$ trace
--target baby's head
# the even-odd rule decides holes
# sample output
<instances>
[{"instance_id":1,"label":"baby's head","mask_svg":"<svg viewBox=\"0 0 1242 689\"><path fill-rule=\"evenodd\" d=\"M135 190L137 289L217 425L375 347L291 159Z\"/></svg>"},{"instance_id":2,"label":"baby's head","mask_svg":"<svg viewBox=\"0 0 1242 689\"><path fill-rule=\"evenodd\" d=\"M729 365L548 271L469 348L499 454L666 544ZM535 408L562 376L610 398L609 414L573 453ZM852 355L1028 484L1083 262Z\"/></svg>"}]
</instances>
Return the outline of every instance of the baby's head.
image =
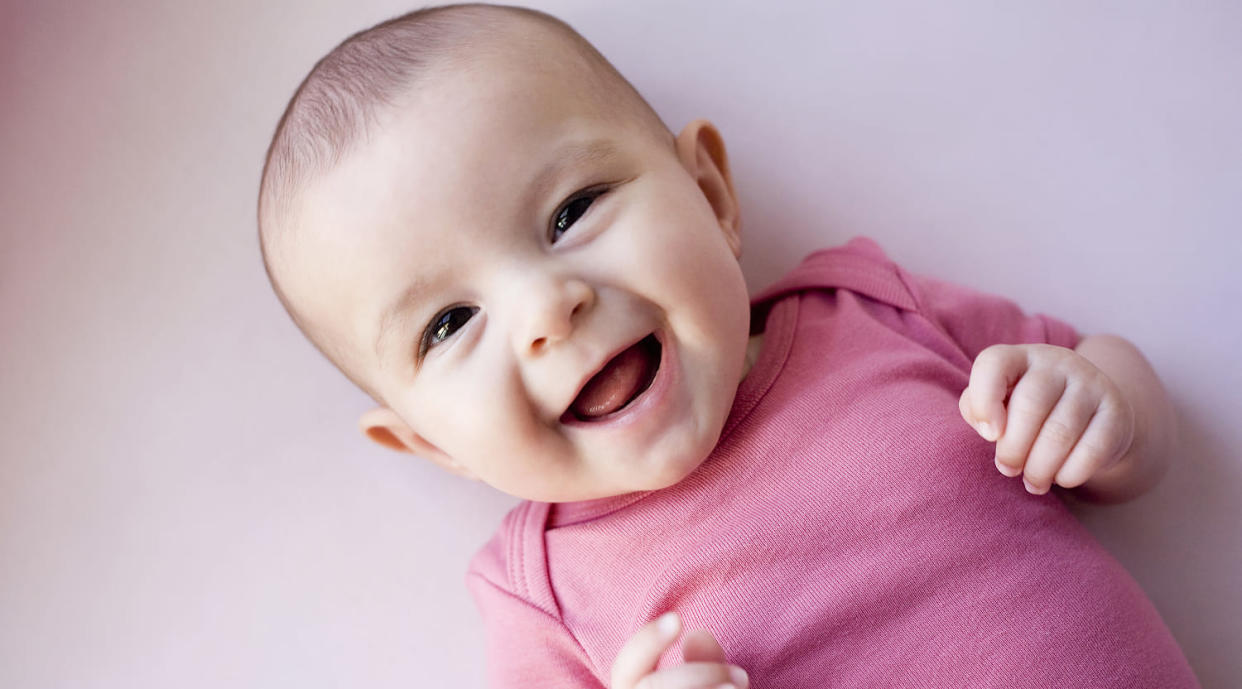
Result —
<instances>
[{"instance_id":1,"label":"baby's head","mask_svg":"<svg viewBox=\"0 0 1242 689\"><path fill-rule=\"evenodd\" d=\"M299 327L332 362L380 404L359 421L367 436L390 448L406 450L515 496L542 501L581 500L666 487L684 478L707 457L718 439L744 371L749 319L747 292L740 269L739 215L722 142L714 127L700 119L673 137L647 103L584 39L554 17L518 8L470 5L420 10L349 38L318 63L295 94L274 136L260 190L259 221L264 260L276 291Z\"/></svg>"}]
</instances>

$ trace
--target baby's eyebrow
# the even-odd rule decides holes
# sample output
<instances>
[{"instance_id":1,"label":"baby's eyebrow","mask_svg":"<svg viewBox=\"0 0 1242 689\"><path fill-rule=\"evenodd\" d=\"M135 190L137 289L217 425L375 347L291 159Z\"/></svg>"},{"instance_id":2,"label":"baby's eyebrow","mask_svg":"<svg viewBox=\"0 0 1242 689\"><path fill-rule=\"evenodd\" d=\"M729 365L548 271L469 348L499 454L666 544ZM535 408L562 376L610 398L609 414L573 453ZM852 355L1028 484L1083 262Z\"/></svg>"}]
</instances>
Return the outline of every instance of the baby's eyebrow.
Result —
<instances>
[{"instance_id":1,"label":"baby's eyebrow","mask_svg":"<svg viewBox=\"0 0 1242 689\"><path fill-rule=\"evenodd\" d=\"M594 139L583 141L573 141L563 146L550 159L548 164L534 176L528 190L528 198L540 198L548 193L552 185L565 170L611 159L618 154L619 150L615 142L608 139Z\"/></svg>"},{"instance_id":2,"label":"baby's eyebrow","mask_svg":"<svg viewBox=\"0 0 1242 689\"><path fill-rule=\"evenodd\" d=\"M382 311L379 323L378 333L373 345L376 357L382 361L381 349L397 322L397 316L409 308L428 287L428 281L424 278L417 278Z\"/></svg>"}]
</instances>

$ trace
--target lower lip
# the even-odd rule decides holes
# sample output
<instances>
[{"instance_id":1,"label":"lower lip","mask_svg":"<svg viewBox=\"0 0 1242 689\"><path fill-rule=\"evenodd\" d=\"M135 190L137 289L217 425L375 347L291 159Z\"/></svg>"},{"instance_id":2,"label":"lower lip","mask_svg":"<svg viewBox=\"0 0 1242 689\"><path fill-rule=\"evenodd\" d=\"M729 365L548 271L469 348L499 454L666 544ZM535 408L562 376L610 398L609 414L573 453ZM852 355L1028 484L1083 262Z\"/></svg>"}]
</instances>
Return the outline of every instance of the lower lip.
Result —
<instances>
[{"instance_id":1,"label":"lower lip","mask_svg":"<svg viewBox=\"0 0 1242 689\"><path fill-rule=\"evenodd\" d=\"M659 330L653 333L661 346L661 357L655 377L647 388L623 408L612 413L591 421L583 421L570 414L561 421L568 426L597 429L616 429L631 426L638 422L645 416L659 408L669 396L676 378L677 366L676 355L672 347Z\"/></svg>"}]
</instances>

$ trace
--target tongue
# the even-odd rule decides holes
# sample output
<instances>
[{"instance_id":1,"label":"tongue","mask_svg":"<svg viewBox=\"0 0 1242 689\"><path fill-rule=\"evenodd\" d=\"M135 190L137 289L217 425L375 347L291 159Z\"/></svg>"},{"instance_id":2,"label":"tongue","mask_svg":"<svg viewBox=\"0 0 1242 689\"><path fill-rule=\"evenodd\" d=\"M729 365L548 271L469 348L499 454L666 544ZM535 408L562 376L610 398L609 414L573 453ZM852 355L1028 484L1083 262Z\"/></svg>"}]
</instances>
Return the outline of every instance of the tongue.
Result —
<instances>
[{"instance_id":1,"label":"tongue","mask_svg":"<svg viewBox=\"0 0 1242 689\"><path fill-rule=\"evenodd\" d=\"M618 410L631 400L649 380L656 364L641 341L622 352L611 360L602 370L589 380L571 406L571 410L580 418L595 418Z\"/></svg>"}]
</instances>

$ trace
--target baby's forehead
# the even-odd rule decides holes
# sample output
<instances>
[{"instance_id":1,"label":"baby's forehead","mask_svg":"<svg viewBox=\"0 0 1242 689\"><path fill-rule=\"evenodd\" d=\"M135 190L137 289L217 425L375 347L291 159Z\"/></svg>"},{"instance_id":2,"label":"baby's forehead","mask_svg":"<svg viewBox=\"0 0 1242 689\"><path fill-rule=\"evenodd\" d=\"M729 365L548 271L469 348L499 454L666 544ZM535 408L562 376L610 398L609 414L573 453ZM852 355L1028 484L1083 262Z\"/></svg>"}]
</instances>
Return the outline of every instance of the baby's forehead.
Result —
<instances>
[{"instance_id":1,"label":"baby's forehead","mask_svg":"<svg viewBox=\"0 0 1242 689\"><path fill-rule=\"evenodd\" d=\"M600 77L586 78L581 64L558 59L534 68L499 55L492 63L476 55L471 65L457 65L443 70L411 90L378 117L355 165L379 176L381 184L396 186L388 193L401 196L411 183L419 190L440 188L442 194L417 195L435 205L463 203L453 192L463 187L490 183L510 187L516 179L532 178L529 186L538 189L564 168L579 167L617 157L624 148L631 157L650 147L667 148L673 136L637 94L625 95L626 82L617 86ZM328 174L348 182L358 169ZM453 173L465 170L469 174L455 177Z\"/></svg>"},{"instance_id":2,"label":"baby's forehead","mask_svg":"<svg viewBox=\"0 0 1242 689\"><path fill-rule=\"evenodd\" d=\"M484 28L425 63L420 76L411 82L412 89L431 92L439 86L449 85L454 88L471 87L483 92L518 78L528 81L538 77L540 90L564 99L588 102L598 115L622 126L636 126L658 134L668 133L668 129L655 111L631 83L589 42L570 27L550 17L535 17L519 14L500 13L501 22ZM480 107L504 107L504 102L483 100ZM509 75L507 79L488 79L499 74Z\"/></svg>"}]
</instances>

